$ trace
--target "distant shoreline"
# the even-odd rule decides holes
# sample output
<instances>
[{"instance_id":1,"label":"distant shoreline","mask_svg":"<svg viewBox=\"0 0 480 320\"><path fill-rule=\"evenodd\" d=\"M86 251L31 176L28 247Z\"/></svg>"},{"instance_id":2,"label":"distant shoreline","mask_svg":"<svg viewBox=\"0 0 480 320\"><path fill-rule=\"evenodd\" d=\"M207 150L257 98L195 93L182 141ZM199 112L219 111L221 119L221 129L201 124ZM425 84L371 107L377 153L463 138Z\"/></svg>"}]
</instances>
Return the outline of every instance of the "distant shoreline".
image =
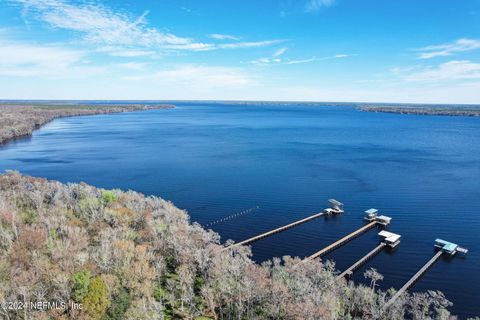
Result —
<instances>
[{"instance_id":1,"label":"distant shoreline","mask_svg":"<svg viewBox=\"0 0 480 320\"><path fill-rule=\"evenodd\" d=\"M77 116L106 114L161 109L165 109L174 108L174 105L164 104L154 105L132 104L109 104L90 104L86 105L82 104L67 104L63 105L51 104L24 104L11 102L13 103L0 104L0 146L12 140L23 137L31 136L33 131L54 120L59 118Z\"/></svg>"},{"instance_id":2,"label":"distant shoreline","mask_svg":"<svg viewBox=\"0 0 480 320\"><path fill-rule=\"evenodd\" d=\"M463 108L443 106L400 106L368 105L365 105L357 107L358 110L366 112L394 113L400 114L419 115L427 115L450 116L456 116L475 117L480 116L480 105L476 108Z\"/></svg>"},{"instance_id":3,"label":"distant shoreline","mask_svg":"<svg viewBox=\"0 0 480 320\"><path fill-rule=\"evenodd\" d=\"M80 101L71 102L65 101L60 102L50 101L32 101L28 102L20 101L5 101L0 103L0 146L15 139L32 135L33 131L58 118L77 116L106 114L148 110L174 108L174 104L161 102L157 104L129 103L124 104L120 101L107 101L103 102L99 101L84 104ZM317 106L352 107L363 112L394 113L398 114L421 115L480 117L480 105L444 105L396 104L332 102L298 102L250 101L195 101L199 103L215 103L237 105L285 105L289 104ZM180 103L188 101L176 101Z\"/></svg>"}]
</instances>

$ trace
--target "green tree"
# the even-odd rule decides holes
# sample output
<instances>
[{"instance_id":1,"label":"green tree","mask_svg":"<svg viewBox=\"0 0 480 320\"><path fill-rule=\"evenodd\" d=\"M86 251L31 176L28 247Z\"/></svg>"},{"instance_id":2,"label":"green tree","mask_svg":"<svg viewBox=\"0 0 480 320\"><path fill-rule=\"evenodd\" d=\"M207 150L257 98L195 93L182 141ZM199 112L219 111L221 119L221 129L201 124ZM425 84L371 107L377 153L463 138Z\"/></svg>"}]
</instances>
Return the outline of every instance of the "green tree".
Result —
<instances>
[{"instance_id":1,"label":"green tree","mask_svg":"<svg viewBox=\"0 0 480 320\"><path fill-rule=\"evenodd\" d=\"M80 271L73 274L72 277L73 285L72 292L72 296L75 301L80 302L84 299L88 292L89 287L91 278L91 273L87 270L83 270L85 271Z\"/></svg>"},{"instance_id":2,"label":"green tree","mask_svg":"<svg viewBox=\"0 0 480 320\"><path fill-rule=\"evenodd\" d=\"M105 320L120 320L124 319L124 315L130 306L132 302L131 297L127 289L122 287L117 294L113 296L112 302L105 315L103 318Z\"/></svg>"},{"instance_id":3,"label":"green tree","mask_svg":"<svg viewBox=\"0 0 480 320\"><path fill-rule=\"evenodd\" d=\"M93 278L88 288L88 292L83 301L83 305L84 309L87 313L92 319L100 319L104 316L107 309L111 303L110 301L107 287L101 276L96 276L98 277Z\"/></svg>"}]
</instances>

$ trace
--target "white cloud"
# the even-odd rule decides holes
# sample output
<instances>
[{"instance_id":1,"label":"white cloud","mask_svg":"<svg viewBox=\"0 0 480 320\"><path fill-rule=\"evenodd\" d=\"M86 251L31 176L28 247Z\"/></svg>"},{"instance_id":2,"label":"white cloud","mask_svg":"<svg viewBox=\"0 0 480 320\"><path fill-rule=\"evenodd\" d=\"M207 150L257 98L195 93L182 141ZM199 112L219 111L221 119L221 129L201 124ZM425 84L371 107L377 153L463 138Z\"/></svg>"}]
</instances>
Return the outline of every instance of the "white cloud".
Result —
<instances>
[{"instance_id":1,"label":"white cloud","mask_svg":"<svg viewBox=\"0 0 480 320\"><path fill-rule=\"evenodd\" d=\"M84 38L88 42L111 45L140 45L145 46L192 45L192 40L188 38L184 38L176 36L170 33L161 32L154 28L148 27L146 17L149 12L145 11L140 17L133 19L127 15L113 11L108 8L101 5L89 2L84 4L74 5L62 0L11 0L9 1L23 4L25 11L33 14L41 20L56 28L69 30L83 34Z\"/></svg>"},{"instance_id":2,"label":"white cloud","mask_svg":"<svg viewBox=\"0 0 480 320\"><path fill-rule=\"evenodd\" d=\"M124 63L120 63L115 66L117 66L125 69L138 71L142 70L146 70L145 69L148 64L147 63L131 62L128 62Z\"/></svg>"},{"instance_id":3,"label":"white cloud","mask_svg":"<svg viewBox=\"0 0 480 320\"><path fill-rule=\"evenodd\" d=\"M434 67L425 68L421 70L411 72L405 76L405 80L410 81L421 81L436 82L441 81L464 80L480 79L480 63L475 63L467 60L457 61L448 61L450 62L443 63L438 66Z\"/></svg>"},{"instance_id":4,"label":"white cloud","mask_svg":"<svg viewBox=\"0 0 480 320\"><path fill-rule=\"evenodd\" d=\"M334 86L294 86L275 89L275 96L263 97L266 100L273 99L277 100L306 101L340 101L353 102L406 103L461 104L459 103L472 104L476 104L480 103L480 82L455 86L450 85L426 87L422 86L404 87L400 84L389 86L379 86L382 84L374 83L366 87Z\"/></svg>"},{"instance_id":5,"label":"white cloud","mask_svg":"<svg viewBox=\"0 0 480 320\"><path fill-rule=\"evenodd\" d=\"M352 56L347 54L338 54L333 56L319 57L310 57L312 58L294 60L288 59L283 59L279 57L278 52L281 56L286 50L282 52L280 51L287 48L283 48L275 52L271 58L267 57L254 60L249 62L256 65L266 66L269 65L292 65L308 63L319 61L346 58Z\"/></svg>"},{"instance_id":6,"label":"white cloud","mask_svg":"<svg viewBox=\"0 0 480 320\"><path fill-rule=\"evenodd\" d=\"M218 48L225 49L234 49L245 48L262 47L269 46L281 43L287 41L285 40L266 40L264 41L244 42L238 42L234 43L222 44L217 45Z\"/></svg>"},{"instance_id":7,"label":"white cloud","mask_svg":"<svg viewBox=\"0 0 480 320\"><path fill-rule=\"evenodd\" d=\"M235 36L226 34L210 34L209 37L216 40L233 40L237 41L240 40L240 37Z\"/></svg>"},{"instance_id":8,"label":"white cloud","mask_svg":"<svg viewBox=\"0 0 480 320\"><path fill-rule=\"evenodd\" d=\"M430 46L425 47L416 49L414 50L420 52L417 56L421 59L429 59L437 57L441 57L450 56L458 53L480 49L480 40L474 39L462 38L452 43Z\"/></svg>"},{"instance_id":9,"label":"white cloud","mask_svg":"<svg viewBox=\"0 0 480 320\"><path fill-rule=\"evenodd\" d=\"M288 47L283 47L274 52L273 57L278 57L284 54L288 49Z\"/></svg>"},{"instance_id":10,"label":"white cloud","mask_svg":"<svg viewBox=\"0 0 480 320\"><path fill-rule=\"evenodd\" d=\"M151 56L155 55L156 52L152 50L145 50L133 49L105 46L107 47L102 47L97 50L99 52L106 53L111 56L116 57L127 57L125 58L140 57Z\"/></svg>"},{"instance_id":11,"label":"white cloud","mask_svg":"<svg viewBox=\"0 0 480 320\"><path fill-rule=\"evenodd\" d=\"M25 77L38 76L50 78L83 77L101 72L104 69L100 67L94 67L83 63L85 53L81 51L69 49L58 46L41 45L0 41L0 76L6 76Z\"/></svg>"},{"instance_id":12,"label":"white cloud","mask_svg":"<svg viewBox=\"0 0 480 320\"><path fill-rule=\"evenodd\" d=\"M321 8L328 7L332 6L335 2L335 0L308 0L308 1L305 6L305 10L308 12L311 12L320 10Z\"/></svg>"},{"instance_id":13,"label":"white cloud","mask_svg":"<svg viewBox=\"0 0 480 320\"><path fill-rule=\"evenodd\" d=\"M150 11L146 11L136 19L124 13L116 12L109 8L94 2L84 2L80 4L72 4L66 0L7 0L11 3L19 4L23 6L24 17L33 16L54 28L68 30L80 35L84 41L90 44L123 48L125 50L115 50L111 55L122 56L136 56L149 55L151 50L169 50L204 51L220 49L232 49L268 46L283 42L285 40L271 40L251 42L237 42L225 44L205 43L186 37L180 37L168 32L163 32L156 28L149 26L146 18ZM239 41L238 37L221 34L213 34L209 36L216 40L232 40Z\"/></svg>"},{"instance_id":14,"label":"white cloud","mask_svg":"<svg viewBox=\"0 0 480 320\"><path fill-rule=\"evenodd\" d=\"M131 76L126 78L127 80L154 81L158 83L164 83L175 86L180 90L182 90L186 87L191 88L201 88L208 89L217 88L240 87L250 85L254 83L253 77L241 69L236 68L218 67L210 67L198 65L183 65L171 69L155 71L153 70L148 74L143 74L139 76Z\"/></svg>"},{"instance_id":15,"label":"white cloud","mask_svg":"<svg viewBox=\"0 0 480 320\"><path fill-rule=\"evenodd\" d=\"M299 64L308 63L312 62L317 61L317 58L313 57L311 58L305 59L293 60L289 60L284 63L284 64L289 65Z\"/></svg>"}]
</instances>

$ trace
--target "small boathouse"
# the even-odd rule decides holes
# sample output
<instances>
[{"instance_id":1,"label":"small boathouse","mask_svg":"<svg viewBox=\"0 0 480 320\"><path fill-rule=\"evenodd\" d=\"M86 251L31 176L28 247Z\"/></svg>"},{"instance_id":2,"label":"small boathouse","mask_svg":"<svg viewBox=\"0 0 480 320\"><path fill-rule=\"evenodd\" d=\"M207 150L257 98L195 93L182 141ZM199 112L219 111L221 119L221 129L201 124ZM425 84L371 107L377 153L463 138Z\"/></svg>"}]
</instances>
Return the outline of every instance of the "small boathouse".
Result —
<instances>
[{"instance_id":1,"label":"small boathouse","mask_svg":"<svg viewBox=\"0 0 480 320\"><path fill-rule=\"evenodd\" d=\"M374 208L372 208L365 211L365 215L364 220L369 221L367 222L372 222L374 221L384 226L390 225L392 218L384 215L379 215L379 211Z\"/></svg>"},{"instance_id":2,"label":"small boathouse","mask_svg":"<svg viewBox=\"0 0 480 320\"><path fill-rule=\"evenodd\" d=\"M343 205L344 204L334 199L329 199L328 201L330 205L330 207L325 209L324 210L325 213L329 215L334 214L340 214L344 213Z\"/></svg>"},{"instance_id":3,"label":"small boathouse","mask_svg":"<svg viewBox=\"0 0 480 320\"><path fill-rule=\"evenodd\" d=\"M392 248L395 248L400 242L400 240L401 236L397 234L383 230L377 234L382 238L383 238L383 242L388 246Z\"/></svg>"}]
</instances>

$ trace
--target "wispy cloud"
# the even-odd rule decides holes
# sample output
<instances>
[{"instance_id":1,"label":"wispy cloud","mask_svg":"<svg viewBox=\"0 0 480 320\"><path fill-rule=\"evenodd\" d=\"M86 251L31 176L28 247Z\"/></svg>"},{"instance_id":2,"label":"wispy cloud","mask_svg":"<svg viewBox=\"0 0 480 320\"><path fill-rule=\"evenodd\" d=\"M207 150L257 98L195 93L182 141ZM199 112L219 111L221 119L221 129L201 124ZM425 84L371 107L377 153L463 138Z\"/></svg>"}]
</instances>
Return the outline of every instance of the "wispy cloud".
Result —
<instances>
[{"instance_id":1,"label":"wispy cloud","mask_svg":"<svg viewBox=\"0 0 480 320\"><path fill-rule=\"evenodd\" d=\"M220 34L214 33L216 34L211 34L210 33L209 38L217 40L233 40L237 41L241 39L240 37L226 34Z\"/></svg>"},{"instance_id":2,"label":"wispy cloud","mask_svg":"<svg viewBox=\"0 0 480 320\"><path fill-rule=\"evenodd\" d=\"M39 76L49 78L65 78L72 77L79 78L102 72L103 68L96 66L91 66L83 62L86 54L82 51L69 49L58 46L40 45L14 42L0 41L0 76L26 77Z\"/></svg>"},{"instance_id":3,"label":"wispy cloud","mask_svg":"<svg viewBox=\"0 0 480 320\"><path fill-rule=\"evenodd\" d=\"M206 88L210 89L215 88L232 88L249 85L254 83L252 76L242 70L237 68L217 67L211 67L199 65L182 65L170 69L154 71L154 70L148 74L143 74L139 76L131 76L126 78L129 80L138 80L143 81L145 80L154 81L158 83L165 82L171 85L179 85L179 87L200 88Z\"/></svg>"},{"instance_id":4,"label":"wispy cloud","mask_svg":"<svg viewBox=\"0 0 480 320\"><path fill-rule=\"evenodd\" d=\"M331 7L335 2L335 0L308 0L306 4L305 5L305 11L308 12L312 12L320 10L322 8L327 7Z\"/></svg>"},{"instance_id":5,"label":"wispy cloud","mask_svg":"<svg viewBox=\"0 0 480 320\"><path fill-rule=\"evenodd\" d=\"M480 63L477 63L466 60L457 61L453 60L439 65L435 67L430 67L420 70L406 73L404 77L405 81L426 82L452 81L459 80L476 80L480 79Z\"/></svg>"},{"instance_id":6,"label":"wispy cloud","mask_svg":"<svg viewBox=\"0 0 480 320\"><path fill-rule=\"evenodd\" d=\"M120 47L104 46L106 47L101 47L96 50L99 52L106 53L111 56L116 57L123 57L127 58L138 57L152 56L156 54L156 52L152 50L148 50L130 49Z\"/></svg>"},{"instance_id":7,"label":"wispy cloud","mask_svg":"<svg viewBox=\"0 0 480 320\"><path fill-rule=\"evenodd\" d=\"M299 64L308 63L312 62L317 61L317 58L313 57L312 58L302 59L293 60L289 60L285 62L284 63L284 64L289 65Z\"/></svg>"},{"instance_id":8,"label":"wispy cloud","mask_svg":"<svg viewBox=\"0 0 480 320\"><path fill-rule=\"evenodd\" d=\"M418 57L421 59L429 59L439 57L451 56L458 53L480 49L480 40L474 39L463 38L454 42L445 44L429 46L421 48L415 49L415 51L419 52Z\"/></svg>"},{"instance_id":9,"label":"wispy cloud","mask_svg":"<svg viewBox=\"0 0 480 320\"><path fill-rule=\"evenodd\" d=\"M154 28L149 27L145 18L150 12L146 11L138 17L134 18L122 13L115 12L108 8L99 4L89 2L74 5L62 0L10 0L10 2L22 4L27 12L31 14L55 28L64 29L76 32L83 35L84 39L89 42L101 44L118 45L165 46L163 47L174 46L179 48L183 45L189 48L195 43L189 38L179 37L173 34L161 32Z\"/></svg>"},{"instance_id":10,"label":"wispy cloud","mask_svg":"<svg viewBox=\"0 0 480 320\"><path fill-rule=\"evenodd\" d=\"M322 61L336 59L340 59L349 57L352 55L344 54L339 54L331 56L319 57L314 57L303 59L298 59L294 60L290 59L282 59L278 57L280 56L275 56L275 54L270 58L262 58L255 60L251 61L252 64L261 65L265 65L263 66L270 65L292 65L308 63L319 61ZM277 53L282 49L279 49L276 53Z\"/></svg>"},{"instance_id":11,"label":"wispy cloud","mask_svg":"<svg viewBox=\"0 0 480 320\"><path fill-rule=\"evenodd\" d=\"M215 46L222 49L234 49L245 48L262 47L269 46L285 42L287 40L267 40L263 41L243 42L239 42L224 44L219 44Z\"/></svg>"},{"instance_id":12,"label":"wispy cloud","mask_svg":"<svg viewBox=\"0 0 480 320\"><path fill-rule=\"evenodd\" d=\"M148 52L144 49L163 50L206 51L220 49L230 49L260 47L274 45L285 40L272 40L249 42L224 43L220 44L199 42L191 38L178 36L172 33L162 31L149 25L147 19L149 10L137 17L133 17L125 13L116 12L109 8L95 2L83 2L79 4L73 4L65 0L7 0L11 3L22 5L25 18L32 16L48 24L54 28L72 31L80 35L85 42L101 46L116 46L129 51L130 57L135 54L132 48L136 48L138 53L142 54ZM231 40L238 41L240 38L231 35L213 34L211 38L217 40ZM121 55L117 51L116 55Z\"/></svg>"},{"instance_id":13,"label":"wispy cloud","mask_svg":"<svg viewBox=\"0 0 480 320\"><path fill-rule=\"evenodd\" d=\"M288 47L283 47L274 52L273 57L278 57L284 54L288 49Z\"/></svg>"},{"instance_id":14,"label":"wispy cloud","mask_svg":"<svg viewBox=\"0 0 480 320\"><path fill-rule=\"evenodd\" d=\"M318 61L322 61L336 59L340 59L349 57L352 55L344 54L337 54L337 55L322 57L313 57L308 59L298 60L290 60L284 63L287 64L297 64L308 63Z\"/></svg>"}]
</instances>

